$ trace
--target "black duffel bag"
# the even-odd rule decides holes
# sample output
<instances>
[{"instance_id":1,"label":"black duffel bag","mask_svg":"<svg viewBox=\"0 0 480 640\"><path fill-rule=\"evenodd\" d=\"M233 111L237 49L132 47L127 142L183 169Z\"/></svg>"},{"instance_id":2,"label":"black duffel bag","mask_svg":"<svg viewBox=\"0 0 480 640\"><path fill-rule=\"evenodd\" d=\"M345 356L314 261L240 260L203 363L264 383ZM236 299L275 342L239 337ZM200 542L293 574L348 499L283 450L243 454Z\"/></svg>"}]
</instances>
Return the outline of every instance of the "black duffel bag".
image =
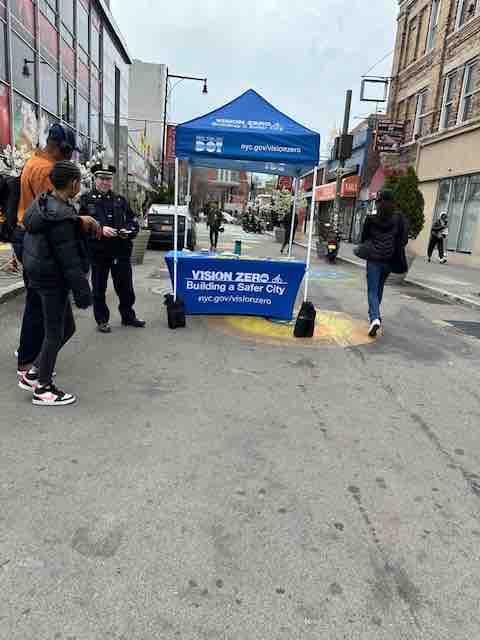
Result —
<instances>
[{"instance_id":1,"label":"black duffel bag","mask_svg":"<svg viewBox=\"0 0 480 640\"><path fill-rule=\"evenodd\" d=\"M313 303L307 301L302 304L300 311L298 315L294 330L294 336L298 338L306 338L313 337L315 328L316 315L316 311Z\"/></svg>"},{"instance_id":2,"label":"black duffel bag","mask_svg":"<svg viewBox=\"0 0 480 640\"><path fill-rule=\"evenodd\" d=\"M165 295L165 301L164 303L167 309L168 325L170 329L183 328L186 326L185 308L183 300L177 296L176 301L171 293L170 294Z\"/></svg>"}]
</instances>

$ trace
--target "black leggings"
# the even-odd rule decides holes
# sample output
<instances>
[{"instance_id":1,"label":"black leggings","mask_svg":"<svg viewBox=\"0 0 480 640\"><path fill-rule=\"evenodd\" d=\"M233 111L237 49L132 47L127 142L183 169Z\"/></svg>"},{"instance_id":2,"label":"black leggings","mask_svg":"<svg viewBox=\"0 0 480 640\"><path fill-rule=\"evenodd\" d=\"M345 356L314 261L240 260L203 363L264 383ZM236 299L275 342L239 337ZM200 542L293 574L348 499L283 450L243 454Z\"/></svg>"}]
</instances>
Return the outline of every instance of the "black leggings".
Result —
<instances>
[{"instance_id":1,"label":"black leggings","mask_svg":"<svg viewBox=\"0 0 480 640\"><path fill-rule=\"evenodd\" d=\"M431 236L428 248L428 258L431 258L434 250L437 245L438 247L438 251L440 259L443 260L444 258L444 238L442 237Z\"/></svg>"},{"instance_id":2,"label":"black leggings","mask_svg":"<svg viewBox=\"0 0 480 640\"><path fill-rule=\"evenodd\" d=\"M75 324L68 290L37 290L42 302L43 317L45 330L45 335L40 353L34 364L39 370L38 380L41 386L50 385L58 354L61 349L75 333Z\"/></svg>"},{"instance_id":3,"label":"black leggings","mask_svg":"<svg viewBox=\"0 0 480 640\"><path fill-rule=\"evenodd\" d=\"M210 243L213 248L216 248L218 243L219 232L219 228L217 227L210 226Z\"/></svg>"}]
</instances>

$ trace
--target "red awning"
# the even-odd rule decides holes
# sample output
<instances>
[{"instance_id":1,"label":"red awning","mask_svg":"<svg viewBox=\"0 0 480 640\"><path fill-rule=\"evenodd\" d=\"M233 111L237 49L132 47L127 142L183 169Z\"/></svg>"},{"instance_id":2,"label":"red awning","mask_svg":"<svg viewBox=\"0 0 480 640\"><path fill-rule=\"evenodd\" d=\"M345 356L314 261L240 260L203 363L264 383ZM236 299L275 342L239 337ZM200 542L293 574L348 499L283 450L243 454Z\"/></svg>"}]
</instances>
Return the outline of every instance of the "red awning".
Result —
<instances>
[{"instance_id":1,"label":"red awning","mask_svg":"<svg viewBox=\"0 0 480 640\"><path fill-rule=\"evenodd\" d=\"M352 176L348 176L342 180L341 191L341 198L355 198L359 193L361 181L360 176L356 175ZM331 201L335 199L336 191L336 183L334 182L317 187L315 191L315 201L320 202Z\"/></svg>"}]
</instances>

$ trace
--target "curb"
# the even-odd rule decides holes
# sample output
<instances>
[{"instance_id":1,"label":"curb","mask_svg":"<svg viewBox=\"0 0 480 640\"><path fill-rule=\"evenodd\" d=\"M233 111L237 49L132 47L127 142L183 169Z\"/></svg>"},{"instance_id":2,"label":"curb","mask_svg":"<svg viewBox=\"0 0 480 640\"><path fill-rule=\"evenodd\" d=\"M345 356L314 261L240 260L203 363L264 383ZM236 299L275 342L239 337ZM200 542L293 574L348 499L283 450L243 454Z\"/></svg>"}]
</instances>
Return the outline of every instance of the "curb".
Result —
<instances>
[{"instance_id":1,"label":"curb","mask_svg":"<svg viewBox=\"0 0 480 640\"><path fill-rule=\"evenodd\" d=\"M469 298L453 293L447 290L436 287L414 279L407 278L404 281L406 285L410 285L427 291L439 297L447 299L458 304L478 310L480 309L480 298L478 302ZM365 268L363 263L358 262L350 258L339 256L339 260L355 266L359 268Z\"/></svg>"},{"instance_id":2,"label":"curb","mask_svg":"<svg viewBox=\"0 0 480 640\"><path fill-rule=\"evenodd\" d=\"M23 281L19 282L13 283L5 287L0 290L0 304L5 302L23 293L24 289L24 285Z\"/></svg>"},{"instance_id":3,"label":"curb","mask_svg":"<svg viewBox=\"0 0 480 640\"><path fill-rule=\"evenodd\" d=\"M432 286L420 281L408 278L405 279L405 284L417 287L430 292L439 297L447 299L458 304L478 310L480 309L480 300L476 301L440 288ZM338 256L337 259L342 262L355 266L355 267L364 269L365 267L364 263L344 256ZM295 242L293 243L304 248L308 248L305 243Z\"/></svg>"}]
</instances>

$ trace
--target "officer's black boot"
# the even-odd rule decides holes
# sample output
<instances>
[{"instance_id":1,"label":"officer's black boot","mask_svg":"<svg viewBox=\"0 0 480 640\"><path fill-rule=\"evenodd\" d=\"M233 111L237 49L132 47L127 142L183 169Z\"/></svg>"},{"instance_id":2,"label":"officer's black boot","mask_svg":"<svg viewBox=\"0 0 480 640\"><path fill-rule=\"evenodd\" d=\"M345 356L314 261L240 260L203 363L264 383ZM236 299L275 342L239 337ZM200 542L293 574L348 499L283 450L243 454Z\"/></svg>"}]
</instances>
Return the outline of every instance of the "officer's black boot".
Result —
<instances>
[{"instance_id":1,"label":"officer's black boot","mask_svg":"<svg viewBox=\"0 0 480 640\"><path fill-rule=\"evenodd\" d=\"M121 321L124 326L128 326L136 328L144 328L146 324L146 322L135 317L127 319Z\"/></svg>"}]
</instances>

